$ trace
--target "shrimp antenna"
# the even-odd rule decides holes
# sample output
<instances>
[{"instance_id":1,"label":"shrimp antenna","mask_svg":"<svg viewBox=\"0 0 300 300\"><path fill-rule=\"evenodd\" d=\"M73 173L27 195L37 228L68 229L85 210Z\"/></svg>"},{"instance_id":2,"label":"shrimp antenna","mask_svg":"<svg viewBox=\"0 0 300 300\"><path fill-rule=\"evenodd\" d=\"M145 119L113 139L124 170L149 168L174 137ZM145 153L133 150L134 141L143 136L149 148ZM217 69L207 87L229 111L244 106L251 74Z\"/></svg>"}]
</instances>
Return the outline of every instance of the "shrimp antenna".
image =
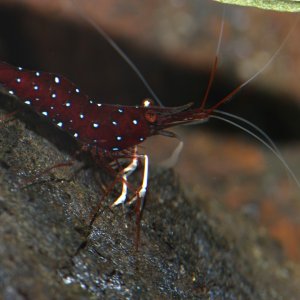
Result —
<instances>
[{"instance_id":1,"label":"shrimp antenna","mask_svg":"<svg viewBox=\"0 0 300 300\"><path fill-rule=\"evenodd\" d=\"M177 164L178 161L184 145L184 143L178 134L177 134L173 132L161 130L159 133L164 136L174 138L178 140L179 142L178 144L175 148L170 156L159 164L165 168L169 169L173 167Z\"/></svg>"},{"instance_id":2,"label":"shrimp antenna","mask_svg":"<svg viewBox=\"0 0 300 300\"><path fill-rule=\"evenodd\" d=\"M177 163L179 159L179 157L182 151L184 144L184 142L178 137L176 137L179 141L178 145L175 148L170 156L166 159L160 163L160 167L161 166L165 168L169 169L175 166Z\"/></svg>"},{"instance_id":3,"label":"shrimp antenna","mask_svg":"<svg viewBox=\"0 0 300 300\"><path fill-rule=\"evenodd\" d=\"M263 72L264 72L267 67L271 64L285 45L290 37L296 26L299 20L299 16L297 18L293 25L284 39L280 45L277 49L267 61L262 68L255 73L247 80L238 86L226 96L221 100L210 108L207 111L208 114L212 113L220 106L224 103L228 101L235 95L245 86L247 85L257 77Z\"/></svg>"},{"instance_id":4,"label":"shrimp antenna","mask_svg":"<svg viewBox=\"0 0 300 300\"><path fill-rule=\"evenodd\" d=\"M212 86L213 81L215 77L216 71L217 70L218 58L220 51L224 28L225 10L225 6L223 6L222 19L222 20L219 32L218 42L215 55L215 59L214 59L210 74L210 76L204 97L201 104L201 109L204 109L206 103ZM172 153L170 157L162 162L161 165L166 168L170 168L174 166L177 162L179 158L179 156L182 151L184 144L180 137L179 136L174 134L175 135L171 137L175 137L179 142L178 144ZM193 125L191 124L184 124L187 125Z\"/></svg>"},{"instance_id":5,"label":"shrimp antenna","mask_svg":"<svg viewBox=\"0 0 300 300\"><path fill-rule=\"evenodd\" d=\"M217 119L232 125L233 126L240 129L253 137L260 142L274 154L280 161L286 169L288 173L294 181L299 189L300 189L300 183L295 174L291 169L280 153L280 151L279 153L275 147L275 149L269 144L264 140L256 134L239 124L235 122L219 116L215 115L212 115L209 117ZM249 124L253 124L250 121ZM265 136L267 134L262 134ZM254 124L253 125L256 127Z\"/></svg>"},{"instance_id":6,"label":"shrimp antenna","mask_svg":"<svg viewBox=\"0 0 300 300\"><path fill-rule=\"evenodd\" d=\"M216 113L232 118L240 121L246 124L250 127L257 131L268 143L281 157L282 155L278 148L270 137L269 135L256 125L248 120L242 117L238 116L234 114L219 110L215 110L214 113Z\"/></svg>"},{"instance_id":7,"label":"shrimp antenna","mask_svg":"<svg viewBox=\"0 0 300 300\"><path fill-rule=\"evenodd\" d=\"M263 137L270 147L272 147L275 152L285 161L285 160L282 154L271 138L267 135L268 134L256 125L249 121L248 120L236 115L226 112L220 110L216 110L213 112L220 114L237 120L244 123L250 127L255 130ZM287 172L290 176L290 172L287 171Z\"/></svg>"},{"instance_id":8,"label":"shrimp antenna","mask_svg":"<svg viewBox=\"0 0 300 300\"><path fill-rule=\"evenodd\" d=\"M162 102L151 87L150 85L138 68L128 56L118 45L103 29L100 25L99 25L92 19L87 16L82 10L79 6L77 0L70 0L73 4L76 9L83 19L84 19L103 37L109 44L124 60L129 66L136 74L142 82L147 90L151 94L154 99L160 106L164 107L163 103Z\"/></svg>"},{"instance_id":9,"label":"shrimp antenna","mask_svg":"<svg viewBox=\"0 0 300 300\"><path fill-rule=\"evenodd\" d=\"M225 12L225 6L223 6L222 17L222 19L219 32L218 42L217 46L214 60L212 66L208 83L203 100L202 101L200 108L203 109L204 109L205 106L214 80L217 68L218 63L218 59L220 51L224 28Z\"/></svg>"}]
</instances>

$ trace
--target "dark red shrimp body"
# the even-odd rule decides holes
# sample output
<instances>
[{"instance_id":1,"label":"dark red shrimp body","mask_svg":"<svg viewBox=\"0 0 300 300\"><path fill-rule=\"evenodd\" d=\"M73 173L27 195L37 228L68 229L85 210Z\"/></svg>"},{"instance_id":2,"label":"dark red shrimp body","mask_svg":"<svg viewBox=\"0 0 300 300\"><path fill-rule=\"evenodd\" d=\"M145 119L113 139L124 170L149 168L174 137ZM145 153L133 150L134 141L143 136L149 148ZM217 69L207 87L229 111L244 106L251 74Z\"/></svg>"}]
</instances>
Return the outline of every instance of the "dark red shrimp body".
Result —
<instances>
[{"instance_id":1,"label":"dark red shrimp body","mask_svg":"<svg viewBox=\"0 0 300 300\"><path fill-rule=\"evenodd\" d=\"M204 120L208 118L212 110L206 110L202 108L195 109L191 109L191 104L173 108L165 107L152 106L148 100L144 101L144 105L138 106L128 106L101 104L90 98L79 90L74 84L67 79L61 76L49 73L23 70L21 67L14 67L4 62L0 62L0 84L4 86L10 94L17 96L22 102L32 107L34 111L45 116L56 125L76 138L82 145L95 147L105 152L116 152L136 146L150 136L162 133L163 129L179 124L191 122L195 120Z\"/></svg>"}]
</instances>

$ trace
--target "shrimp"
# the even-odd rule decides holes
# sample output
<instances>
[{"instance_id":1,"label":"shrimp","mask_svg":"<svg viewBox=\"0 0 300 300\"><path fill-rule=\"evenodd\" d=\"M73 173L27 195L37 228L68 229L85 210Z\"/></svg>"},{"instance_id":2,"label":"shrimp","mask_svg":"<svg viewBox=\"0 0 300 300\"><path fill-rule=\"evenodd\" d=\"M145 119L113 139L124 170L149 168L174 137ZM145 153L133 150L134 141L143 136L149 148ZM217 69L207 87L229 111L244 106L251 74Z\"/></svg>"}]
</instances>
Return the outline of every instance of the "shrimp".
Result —
<instances>
[{"instance_id":1,"label":"shrimp","mask_svg":"<svg viewBox=\"0 0 300 300\"><path fill-rule=\"evenodd\" d=\"M59 128L71 135L78 141L82 148L92 153L97 161L126 157L133 157L130 163L123 171L123 190L119 198L114 202L113 206L123 204L126 200L127 176L136 169L138 162L137 146L151 136L158 135L175 136L165 130L176 125L207 121L215 110L232 96L233 92L210 108L204 108L204 101L199 108L192 108L192 103L177 107L165 107L155 106L151 100L146 99L141 106L114 105L97 103L66 78L59 75L37 71L31 71L25 70L21 67L14 67L4 62L0 62L0 83L10 94L15 96L26 105L31 107L36 112L48 119ZM142 185L137 195L143 199L146 193L148 173L148 155L142 155L145 165Z\"/></svg>"},{"instance_id":2,"label":"shrimp","mask_svg":"<svg viewBox=\"0 0 300 300\"><path fill-rule=\"evenodd\" d=\"M0 82L9 94L18 97L25 105L29 106L37 113L50 120L53 124L69 134L78 141L82 149L93 154L95 161L100 165L105 161L113 161L124 158L131 160L125 168L118 172L122 178L123 185L121 194L111 206L114 206L125 203L127 199L127 178L137 167L140 161L144 160L144 169L141 187L137 190L136 195L130 203L134 202L137 198L143 199L146 194L148 175L148 156L138 154L137 146L153 135L161 135L173 137L177 135L166 130L177 125L201 123L206 121L212 117L221 119L222 117L216 115L217 109L226 102L253 79L258 73L244 83L240 85L210 108L206 108L206 103L213 80L217 65L217 57L213 67L209 84L202 103L198 106L191 103L176 107L164 107L140 74L142 79L159 105L154 105L154 101L147 99L143 101L142 105L130 106L99 103L80 90L77 86L63 76L45 72L25 70L21 67L14 67L4 62L0 62ZM272 145L271 149L287 167L285 162ZM102 34L104 32L93 24ZM115 47L117 51L122 54L122 51ZM261 73L268 64L258 72ZM111 42L110 38L106 38Z\"/></svg>"},{"instance_id":3,"label":"shrimp","mask_svg":"<svg viewBox=\"0 0 300 300\"><path fill-rule=\"evenodd\" d=\"M140 145L151 137L159 135L176 138L176 134L170 132L168 128L178 125L201 123L218 116L217 110L240 90L241 86L214 104L208 105L205 96L203 102L189 103L173 107L162 107L147 99L137 106L106 104L88 96L83 90L64 77L56 74L38 71L30 71L1 62L0 75L1 81L7 92L38 114L52 122L54 126L70 135L80 146L82 150L91 153L97 168L100 169L103 165L115 171L114 176L122 185L118 196L112 200L111 207L134 204L138 209L142 209L141 203L151 190L148 186L148 156L140 153ZM169 245L169 239L159 240L157 244L151 242L156 248L155 256L166 252L160 263L146 252L145 259L133 267L135 261L124 246L125 239L120 235L121 242L113 237L114 229L124 228L124 222L113 216L105 226L92 226L89 232L85 232L84 240L72 258L72 267L67 266L64 279L66 284L77 282L84 288L103 296L103 290L107 288L122 291L134 289L131 295L143 296L143 290L150 291L152 274L148 272L150 263L161 274L154 277L154 290L157 285L161 296L169 286L174 291L171 296L180 298L186 281L189 290L198 284L200 275L207 273L207 291L212 298L220 296L220 290L216 288L218 283L214 273L210 275L214 269L223 271L223 266L230 266L223 276L229 277L231 290L233 281L231 275L235 270L232 266L235 256L228 254L229 250L219 243L219 237L210 232L217 241L217 247L212 249L218 256L216 264L213 256L204 256L207 252L201 247L211 244L202 244L201 233L202 226L190 226L188 218L200 213L196 206L180 203L178 213L190 208L187 215L175 215L171 210L167 212L168 205L162 210L164 214L154 211L155 215L162 221L169 222L176 233L176 228L170 221L172 216L174 223L184 224L183 230L192 230L182 232L183 239L178 240L180 236L170 231L170 238L177 239L178 244L173 248L173 240ZM131 177L140 164L142 171L141 185L132 189L130 182ZM113 269L110 265L115 253L111 245L118 245L119 242L121 258L113 262ZM248 289L249 296L253 296L253 287L246 282L241 289ZM222 252L228 257L227 264L220 264ZM86 254L95 254L96 259L85 262ZM85 276L77 275L77 268L83 269ZM127 272L131 272L131 282L124 276ZM178 243L183 243L183 252L179 252ZM83 256L76 254L86 246ZM132 274L140 275L141 281L135 279ZM75 240L71 247L80 241L75 234ZM189 248L195 253L195 257L189 254ZM129 262L125 267L122 263L123 260ZM195 291L194 297L199 296L199 291ZM108 244L107 248L102 248L102 244ZM59 252L56 259L62 259ZM135 195L131 199L129 191ZM172 266L164 270L164 265ZM147 287L143 285L142 281L146 281ZM216 253L221 245L220 254ZM126 163L119 164L119 159ZM72 200L77 197L73 193ZM217 151L224 151L221 147ZM90 209L90 202L86 206ZM66 239L62 233L61 238ZM57 239L59 244L62 239ZM176 256L170 255L176 252ZM154 186L152 192L156 191Z\"/></svg>"}]
</instances>

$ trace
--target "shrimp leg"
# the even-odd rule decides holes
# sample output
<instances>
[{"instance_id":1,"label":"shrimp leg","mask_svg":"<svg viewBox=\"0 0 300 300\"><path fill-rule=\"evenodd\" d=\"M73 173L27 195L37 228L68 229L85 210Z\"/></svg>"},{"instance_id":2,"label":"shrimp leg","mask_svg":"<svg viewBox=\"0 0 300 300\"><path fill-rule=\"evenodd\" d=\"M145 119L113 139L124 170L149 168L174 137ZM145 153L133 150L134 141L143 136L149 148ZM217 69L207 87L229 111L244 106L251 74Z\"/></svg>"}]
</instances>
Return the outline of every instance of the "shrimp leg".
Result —
<instances>
[{"instance_id":1,"label":"shrimp leg","mask_svg":"<svg viewBox=\"0 0 300 300\"><path fill-rule=\"evenodd\" d=\"M124 169L121 171L122 177L122 191L119 197L115 200L111 206L112 207L114 207L120 204L123 204L126 200L128 187L127 189L127 177L133 173L136 169L138 165L138 157L136 153L137 153L137 147L135 147L134 150L134 152L131 163Z\"/></svg>"},{"instance_id":2,"label":"shrimp leg","mask_svg":"<svg viewBox=\"0 0 300 300\"><path fill-rule=\"evenodd\" d=\"M149 163L149 159L147 155L140 155L144 160L144 167L143 178L142 183L140 187L137 191L135 196L134 197L129 203L129 205L136 201L139 198L142 202L141 208L143 205L143 200L146 194L148 182L148 175Z\"/></svg>"}]
</instances>

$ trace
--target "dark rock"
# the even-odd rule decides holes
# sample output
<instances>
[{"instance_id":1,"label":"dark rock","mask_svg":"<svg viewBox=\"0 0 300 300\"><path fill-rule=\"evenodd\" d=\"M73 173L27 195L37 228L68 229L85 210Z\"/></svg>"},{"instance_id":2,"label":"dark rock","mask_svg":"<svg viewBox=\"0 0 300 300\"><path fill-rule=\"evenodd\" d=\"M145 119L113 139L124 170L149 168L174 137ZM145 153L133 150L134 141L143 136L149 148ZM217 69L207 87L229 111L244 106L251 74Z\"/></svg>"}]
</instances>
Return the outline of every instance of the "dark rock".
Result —
<instances>
[{"instance_id":1,"label":"dark rock","mask_svg":"<svg viewBox=\"0 0 300 300\"><path fill-rule=\"evenodd\" d=\"M102 197L98 182L89 168L72 177L74 166L69 168L57 168L43 174L38 179L34 177L45 169L70 158L68 154L58 150L53 144L35 132L27 129L25 124L18 119L3 124L0 133L0 277L1 296L5 299L147 299L169 298L188 299L297 299L296 285L288 268L284 266L284 260L280 249L256 228L251 228L245 219L228 214L224 208L210 199L200 200L198 196L184 191L173 172L160 169L151 169L148 195L142 218L139 250L135 250L137 228L133 211L119 207L112 210L108 207L117 196L114 192L104 198L100 213L90 229L88 223L92 211ZM133 185L138 185L139 175L135 174L130 179Z\"/></svg>"}]
</instances>

